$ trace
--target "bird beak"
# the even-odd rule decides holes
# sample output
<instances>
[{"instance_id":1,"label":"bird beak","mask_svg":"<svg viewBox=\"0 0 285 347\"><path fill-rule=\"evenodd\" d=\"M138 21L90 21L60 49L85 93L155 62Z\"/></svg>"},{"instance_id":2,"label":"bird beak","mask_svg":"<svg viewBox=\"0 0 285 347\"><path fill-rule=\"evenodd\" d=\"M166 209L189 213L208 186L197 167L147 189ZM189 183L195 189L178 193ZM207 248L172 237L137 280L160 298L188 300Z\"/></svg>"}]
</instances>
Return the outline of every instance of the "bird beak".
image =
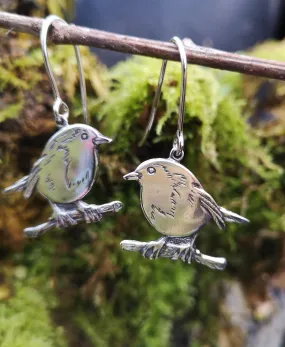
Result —
<instances>
[{"instance_id":1,"label":"bird beak","mask_svg":"<svg viewBox=\"0 0 285 347\"><path fill-rule=\"evenodd\" d=\"M134 171L135 172L131 172L123 176L124 179L127 180L139 180L141 175L138 173Z\"/></svg>"},{"instance_id":2,"label":"bird beak","mask_svg":"<svg viewBox=\"0 0 285 347\"><path fill-rule=\"evenodd\" d=\"M99 136L93 139L93 143L96 145L98 145L112 142L112 139L109 138L100 134Z\"/></svg>"}]
</instances>

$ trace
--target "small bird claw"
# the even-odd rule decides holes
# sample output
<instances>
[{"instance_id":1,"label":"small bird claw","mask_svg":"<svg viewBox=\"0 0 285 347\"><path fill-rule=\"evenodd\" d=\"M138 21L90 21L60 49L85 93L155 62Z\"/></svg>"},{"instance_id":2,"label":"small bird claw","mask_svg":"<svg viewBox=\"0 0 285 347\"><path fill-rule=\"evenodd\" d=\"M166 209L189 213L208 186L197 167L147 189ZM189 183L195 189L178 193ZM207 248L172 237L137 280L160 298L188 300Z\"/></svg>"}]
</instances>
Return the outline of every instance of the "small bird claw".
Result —
<instances>
[{"instance_id":1,"label":"small bird claw","mask_svg":"<svg viewBox=\"0 0 285 347\"><path fill-rule=\"evenodd\" d=\"M91 223L100 221L102 218L102 214L100 213L95 209L91 207L86 208L82 209L82 212L84 216L86 223Z\"/></svg>"},{"instance_id":2,"label":"small bird claw","mask_svg":"<svg viewBox=\"0 0 285 347\"><path fill-rule=\"evenodd\" d=\"M76 225L77 223L68 213L64 212L61 212L56 215L56 217L57 227L61 228L65 228L69 226Z\"/></svg>"},{"instance_id":3,"label":"small bird claw","mask_svg":"<svg viewBox=\"0 0 285 347\"><path fill-rule=\"evenodd\" d=\"M157 241L152 241L148 242L146 246L144 248L142 254L144 258L153 259L157 259L161 250L165 243L165 241L161 241L159 240Z\"/></svg>"},{"instance_id":4,"label":"small bird claw","mask_svg":"<svg viewBox=\"0 0 285 347\"><path fill-rule=\"evenodd\" d=\"M192 257L194 250L193 246L188 244L189 245L179 245L179 247L175 254L173 255L171 259L174 260L180 259L184 262L186 262L189 264L191 263L192 259Z\"/></svg>"}]
</instances>

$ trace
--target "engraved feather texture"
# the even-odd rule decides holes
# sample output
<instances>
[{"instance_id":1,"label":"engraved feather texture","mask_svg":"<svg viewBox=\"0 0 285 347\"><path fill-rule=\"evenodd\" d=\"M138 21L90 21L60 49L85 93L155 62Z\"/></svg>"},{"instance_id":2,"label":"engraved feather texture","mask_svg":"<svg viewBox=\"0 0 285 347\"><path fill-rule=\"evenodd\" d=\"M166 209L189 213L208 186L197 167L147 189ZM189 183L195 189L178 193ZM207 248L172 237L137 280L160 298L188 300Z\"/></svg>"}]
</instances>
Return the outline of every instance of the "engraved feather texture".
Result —
<instances>
[{"instance_id":1,"label":"engraved feather texture","mask_svg":"<svg viewBox=\"0 0 285 347\"><path fill-rule=\"evenodd\" d=\"M248 220L221 207L217 204L211 195L207 193L192 172L182 165L171 159L162 159L160 158L148 160L139 165L133 174L126 175L126 179L136 179L131 177L137 177L141 187L141 203L143 211L147 219L154 228L163 235L172 236L185 236L193 234L199 230L212 218L220 229L225 229L225 221L234 222L248 222Z\"/></svg>"},{"instance_id":2,"label":"engraved feather texture","mask_svg":"<svg viewBox=\"0 0 285 347\"><path fill-rule=\"evenodd\" d=\"M199 199L192 183L200 184L193 174L183 166L173 161L164 159L155 159L143 163L135 170L141 174L140 185L141 183L141 200L142 208L147 219L155 228L159 232L168 236L183 236L188 235L196 231L207 222L209 216L202 211L199 205ZM149 175L147 171L148 167L152 167L156 170L154 174Z\"/></svg>"},{"instance_id":3,"label":"engraved feather texture","mask_svg":"<svg viewBox=\"0 0 285 347\"><path fill-rule=\"evenodd\" d=\"M36 187L41 194L53 202L58 203L68 203L80 200L89 192L95 179L98 165L97 156L94 140L98 136L98 132L94 129L86 125L76 124L64 128L58 131L47 143L40 159L34 165L29 175L24 194L26 198L30 197Z\"/></svg>"},{"instance_id":4,"label":"engraved feather texture","mask_svg":"<svg viewBox=\"0 0 285 347\"><path fill-rule=\"evenodd\" d=\"M87 223L96 222L102 218L102 213L109 211L118 211L121 207L121 202L114 202L99 206L95 205L89 205L80 200L90 191L95 179L98 166L97 150L96 149L97 145L111 142L111 139L103 135L97 130L85 124L75 124L65 126L51 137L47 143L40 158L35 163L29 175L23 177L12 185L4 189L4 193L23 192L24 198L29 198L33 193L37 189L44 197L48 199L54 212L53 217L47 222L35 227L27 228L23 231L30 237L35 237L54 227L64 227L77 224L83 220Z\"/></svg>"},{"instance_id":5,"label":"engraved feather texture","mask_svg":"<svg viewBox=\"0 0 285 347\"><path fill-rule=\"evenodd\" d=\"M219 260L213 259L208 263L194 245L198 233L204 226L208 222L212 219L220 229L225 229L225 222L245 223L249 222L247 219L220 206L216 203L212 196L205 191L199 181L192 172L172 158L166 159L157 158L148 160L140 164L134 171L124 175L124 179L129 180L135 180L139 182L141 187L140 194L141 202L141 206L146 218L155 229L164 236L155 241L144 243L131 240L126 240L121 243L122 249L140 251L145 258L154 259L161 257L167 257L174 260L179 259L189 263L194 259L211 267L218 269L224 269L226 262L224 258ZM196 259L195 254L200 254ZM221 262L222 266L218 266Z\"/></svg>"}]
</instances>

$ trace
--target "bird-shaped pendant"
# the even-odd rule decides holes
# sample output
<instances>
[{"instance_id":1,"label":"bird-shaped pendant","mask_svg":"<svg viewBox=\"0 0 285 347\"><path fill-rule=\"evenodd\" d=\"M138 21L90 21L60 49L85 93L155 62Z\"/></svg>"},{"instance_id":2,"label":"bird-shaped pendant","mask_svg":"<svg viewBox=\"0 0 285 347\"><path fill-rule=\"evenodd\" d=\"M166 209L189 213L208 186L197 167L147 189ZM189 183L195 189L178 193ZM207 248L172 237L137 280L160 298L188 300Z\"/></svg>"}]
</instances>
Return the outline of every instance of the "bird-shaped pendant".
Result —
<instances>
[{"instance_id":1,"label":"bird-shaped pendant","mask_svg":"<svg viewBox=\"0 0 285 347\"><path fill-rule=\"evenodd\" d=\"M148 221L157 231L163 235L158 241L142 242L131 240L125 240L121 242L121 247L125 250L141 252L144 257L152 259L163 257L182 260L189 263L193 260L214 269L223 270L226 265L226 259L212 257L202 254L194 245L198 233L210 220L214 220L220 229L225 229L225 222L247 223L247 219L223 208L218 205L210 194L205 191L201 184L192 172L179 163L184 157L184 146L183 125L187 83L187 56L184 42L175 36L170 41L178 47L181 63L181 79L177 129L169 159L156 158L148 160L140 164L135 171L123 176L127 180L136 180L140 183L141 189L140 199L142 209ZM167 60L163 60L158 83L145 133L139 145L144 143L151 129L158 106L167 63Z\"/></svg>"},{"instance_id":2,"label":"bird-shaped pendant","mask_svg":"<svg viewBox=\"0 0 285 347\"><path fill-rule=\"evenodd\" d=\"M225 222L248 223L247 219L218 205L211 195L204 190L201 184L191 171L176 161L170 158L166 159L157 158L148 160L140 164L135 171L123 176L127 180L137 180L141 188L140 194L141 206L145 216L149 222L157 231L163 235L159 240L148 242L144 247L142 251L143 256L152 259L162 256L167 256L167 254L161 255L162 250L165 253L168 244L176 245L176 251L170 253L172 259L181 259L190 263L192 257L194 241L199 231L212 219L220 229L225 229ZM134 250L126 244L122 243L122 247L130 250Z\"/></svg>"},{"instance_id":3,"label":"bird-shaped pendant","mask_svg":"<svg viewBox=\"0 0 285 347\"><path fill-rule=\"evenodd\" d=\"M9 187L4 190L4 194L18 191L23 192L24 198L29 198L33 193L36 190L49 200L54 212L53 218L47 222L38 226L24 229L27 236L34 237L45 232L52 227L66 227L84 221L88 223L99 221L105 212L118 211L122 205L118 200L111 203L99 206L95 205L88 205L81 200L91 189L96 177L98 166L98 161L97 146L106 143L111 143L111 139L103 135L97 130L88 125L83 124L65 125L50 138L45 147L40 158L35 163L29 175L25 176Z\"/></svg>"}]
</instances>

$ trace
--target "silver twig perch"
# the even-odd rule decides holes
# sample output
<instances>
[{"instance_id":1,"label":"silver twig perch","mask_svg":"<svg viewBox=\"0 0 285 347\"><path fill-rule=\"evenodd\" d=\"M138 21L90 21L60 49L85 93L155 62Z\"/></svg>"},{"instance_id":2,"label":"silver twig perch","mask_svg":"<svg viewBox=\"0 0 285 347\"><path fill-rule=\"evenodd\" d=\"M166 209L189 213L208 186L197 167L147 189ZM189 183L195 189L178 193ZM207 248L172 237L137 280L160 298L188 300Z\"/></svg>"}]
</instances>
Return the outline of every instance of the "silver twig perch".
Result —
<instances>
[{"instance_id":1,"label":"silver twig perch","mask_svg":"<svg viewBox=\"0 0 285 347\"><path fill-rule=\"evenodd\" d=\"M58 222L57 218L51 217L48 222L39 225L34 227L29 227L24 230L25 235L31 238L37 237L58 226ZM113 202L101 205L88 205L89 211L93 209L97 214L102 215L107 212L116 212L120 210L123 204L119 201L113 201ZM70 216L77 224L81 222L87 223L85 217L79 210L74 209L70 209L69 212ZM96 221L99 221L102 217L101 218Z\"/></svg>"},{"instance_id":2,"label":"silver twig perch","mask_svg":"<svg viewBox=\"0 0 285 347\"><path fill-rule=\"evenodd\" d=\"M208 267L212 269L219 270L224 270L227 263L225 258L219 257L214 257L202 254L199 250L194 248L186 256L186 253L182 253L178 258L175 254L180 253L180 249L182 244L175 243L171 243L171 241L168 241L156 257L158 258L160 257L169 258L173 260L181 259L186 262L191 263L193 260ZM150 242L143 242L132 240L123 240L120 245L123 250L139 252L143 254L145 250L148 246ZM147 257L151 257L155 249L150 249L152 250L148 251Z\"/></svg>"}]
</instances>

